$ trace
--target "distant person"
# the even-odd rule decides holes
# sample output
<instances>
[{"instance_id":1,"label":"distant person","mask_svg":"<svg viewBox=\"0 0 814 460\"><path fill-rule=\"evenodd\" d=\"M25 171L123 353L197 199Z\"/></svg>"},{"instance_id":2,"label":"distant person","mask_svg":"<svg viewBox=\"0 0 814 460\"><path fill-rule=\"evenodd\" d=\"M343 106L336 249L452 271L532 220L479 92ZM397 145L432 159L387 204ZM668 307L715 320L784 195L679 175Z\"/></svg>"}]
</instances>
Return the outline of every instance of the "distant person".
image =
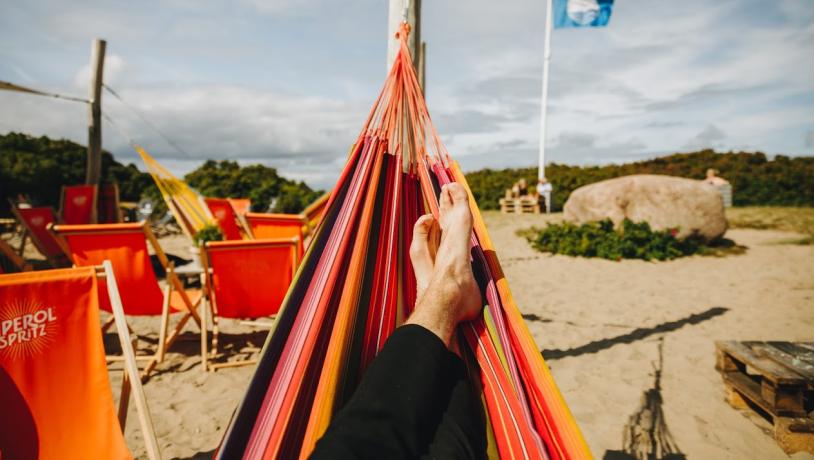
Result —
<instances>
[{"instance_id":1,"label":"distant person","mask_svg":"<svg viewBox=\"0 0 814 460\"><path fill-rule=\"evenodd\" d=\"M703 181L709 184L717 186L728 185L729 181L721 177L717 176L718 172L714 169L711 168L706 171L706 177Z\"/></svg>"},{"instance_id":2,"label":"distant person","mask_svg":"<svg viewBox=\"0 0 814 460\"><path fill-rule=\"evenodd\" d=\"M703 182L715 187L721 195L724 206L728 207L732 206L732 196L733 192L729 181L721 177L717 176L718 171L711 168L706 171L706 177Z\"/></svg>"},{"instance_id":3,"label":"distant person","mask_svg":"<svg viewBox=\"0 0 814 460\"><path fill-rule=\"evenodd\" d=\"M528 187L526 181L526 180L521 178L518 182L519 195L520 197L527 196L528 194Z\"/></svg>"},{"instance_id":4,"label":"distant person","mask_svg":"<svg viewBox=\"0 0 814 460\"><path fill-rule=\"evenodd\" d=\"M548 182L546 178L540 178L537 183L536 188L537 191L539 204L541 208L545 208L545 213L550 213L550 199L553 188L552 184Z\"/></svg>"}]
</instances>

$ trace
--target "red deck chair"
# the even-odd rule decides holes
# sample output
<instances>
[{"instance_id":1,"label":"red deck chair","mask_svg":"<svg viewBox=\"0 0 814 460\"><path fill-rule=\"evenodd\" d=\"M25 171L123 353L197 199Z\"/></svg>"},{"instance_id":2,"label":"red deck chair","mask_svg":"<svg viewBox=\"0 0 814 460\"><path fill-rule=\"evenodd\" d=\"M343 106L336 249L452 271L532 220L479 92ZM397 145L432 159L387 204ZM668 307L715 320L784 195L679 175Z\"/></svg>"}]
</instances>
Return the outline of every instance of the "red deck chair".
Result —
<instances>
[{"instance_id":1,"label":"red deck chair","mask_svg":"<svg viewBox=\"0 0 814 460\"><path fill-rule=\"evenodd\" d=\"M212 318L213 328L212 357L217 356L218 336L218 318L247 319L257 319L276 315L296 272L299 260L299 240L294 238L211 242L205 243L202 260L206 274L206 287ZM214 370L218 368L253 363L253 361L245 361L216 364L206 364L210 355L205 335L202 340L205 368Z\"/></svg>"},{"instance_id":2,"label":"red deck chair","mask_svg":"<svg viewBox=\"0 0 814 460\"><path fill-rule=\"evenodd\" d=\"M21 223L24 229L23 240L21 246L21 251L25 244L26 238L30 238L33 244L42 255L45 256L51 266L56 267L63 267L69 265L68 259L66 258L64 249L60 242L53 234L48 231L48 226L56 222L55 215L51 207L42 207L22 208L12 207L12 211Z\"/></svg>"},{"instance_id":3,"label":"red deck chair","mask_svg":"<svg viewBox=\"0 0 814 460\"><path fill-rule=\"evenodd\" d=\"M25 262L23 258L17 254L11 246L4 241L0 239L0 274L21 272L30 270L31 266Z\"/></svg>"},{"instance_id":4,"label":"red deck chair","mask_svg":"<svg viewBox=\"0 0 814 460\"><path fill-rule=\"evenodd\" d=\"M75 185L75 186L63 186L59 216L60 214L62 223L70 225L89 224L96 223L97 215L97 185Z\"/></svg>"},{"instance_id":5,"label":"red deck chair","mask_svg":"<svg viewBox=\"0 0 814 460\"><path fill-rule=\"evenodd\" d=\"M0 276L0 459L132 459L123 435L130 395L134 396L148 457L152 460L161 457L142 388L120 302L115 295L116 283L108 263L102 273L104 281L97 280L97 269L93 267L39 271ZM110 284L119 338L125 357L125 370L117 415L106 364L102 337L99 331L99 309L98 284Z\"/></svg>"},{"instance_id":6,"label":"red deck chair","mask_svg":"<svg viewBox=\"0 0 814 460\"><path fill-rule=\"evenodd\" d=\"M256 239L298 238L298 257L301 259L304 252L303 237L303 228L304 222L302 216L289 214L257 213L246 213L245 219L250 230L252 237Z\"/></svg>"},{"instance_id":7,"label":"red deck chair","mask_svg":"<svg viewBox=\"0 0 814 460\"><path fill-rule=\"evenodd\" d=\"M229 203L231 204L233 208L235 213L239 216L244 215L251 211L251 200L247 198L228 198Z\"/></svg>"},{"instance_id":8,"label":"red deck chair","mask_svg":"<svg viewBox=\"0 0 814 460\"><path fill-rule=\"evenodd\" d=\"M107 184L99 186L98 191L97 208L97 223L119 223L123 221L119 207L119 190L117 184Z\"/></svg>"},{"instance_id":9,"label":"red deck chair","mask_svg":"<svg viewBox=\"0 0 814 460\"><path fill-rule=\"evenodd\" d=\"M237 219L237 215L231 203L227 199L217 198L204 198L205 202L222 231L226 240L243 240L243 235Z\"/></svg>"},{"instance_id":10,"label":"red deck chair","mask_svg":"<svg viewBox=\"0 0 814 460\"><path fill-rule=\"evenodd\" d=\"M304 231L306 235L310 235L314 231L321 221L324 214L327 208L327 204L330 197L330 192L329 192L322 195L302 211L301 215L305 224L305 229Z\"/></svg>"},{"instance_id":11,"label":"red deck chair","mask_svg":"<svg viewBox=\"0 0 814 460\"><path fill-rule=\"evenodd\" d=\"M161 317L158 347L153 356L138 357L148 361L143 374L147 377L155 366L162 362L166 351L178 337L190 317L200 326L200 320L196 310L202 296L201 291L186 291L146 222L138 223L83 225L72 226L64 225L52 226L53 232L65 240L72 261L79 266L93 266L101 264L105 260L110 260L117 278L125 314L135 316L157 316ZM152 245L155 254L166 273L166 287L162 290L151 264L147 241ZM166 335L171 312L180 312L184 315L179 319L172 333ZM111 311L104 291L101 296L101 309Z\"/></svg>"}]
</instances>

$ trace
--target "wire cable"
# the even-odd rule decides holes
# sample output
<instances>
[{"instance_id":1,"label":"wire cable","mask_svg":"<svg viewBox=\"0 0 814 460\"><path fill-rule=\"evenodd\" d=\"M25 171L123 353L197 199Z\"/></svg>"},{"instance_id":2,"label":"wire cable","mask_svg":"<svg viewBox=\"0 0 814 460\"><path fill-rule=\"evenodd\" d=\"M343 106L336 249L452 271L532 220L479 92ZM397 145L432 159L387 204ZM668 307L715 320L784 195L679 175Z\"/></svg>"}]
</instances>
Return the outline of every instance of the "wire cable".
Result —
<instances>
[{"instance_id":1,"label":"wire cable","mask_svg":"<svg viewBox=\"0 0 814 460\"><path fill-rule=\"evenodd\" d=\"M56 98L75 102L90 103L89 100L72 96L62 95L61 94L38 90L22 86L6 81L0 81L0 90L14 91Z\"/></svg>"},{"instance_id":2,"label":"wire cable","mask_svg":"<svg viewBox=\"0 0 814 460\"><path fill-rule=\"evenodd\" d=\"M101 85L112 95L135 114L146 124L157 133L171 146L179 152L191 159L196 159L196 158L184 150L153 123L148 119L138 110L132 105L125 101L120 94L119 94L106 84Z\"/></svg>"}]
</instances>

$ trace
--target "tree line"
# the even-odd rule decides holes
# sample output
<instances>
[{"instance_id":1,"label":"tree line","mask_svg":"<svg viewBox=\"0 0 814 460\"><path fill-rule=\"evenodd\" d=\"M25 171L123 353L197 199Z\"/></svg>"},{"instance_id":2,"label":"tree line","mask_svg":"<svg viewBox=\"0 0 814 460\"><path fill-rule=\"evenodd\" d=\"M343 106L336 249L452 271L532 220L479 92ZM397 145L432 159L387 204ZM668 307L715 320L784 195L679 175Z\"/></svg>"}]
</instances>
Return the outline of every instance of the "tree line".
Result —
<instances>
[{"instance_id":1,"label":"tree line","mask_svg":"<svg viewBox=\"0 0 814 460\"><path fill-rule=\"evenodd\" d=\"M5 135L0 135L0 216L10 217L9 199L16 200L21 195L37 206L51 206L58 209L62 186L84 183L87 151L85 146L63 139L58 140L12 132ZM303 182L290 180L279 175L276 169L262 165L240 166L237 162L228 160L220 161L207 160L200 167L184 176L184 180L204 196L251 198L253 210L289 213L298 213L324 192L312 189ZM151 176L132 163L126 165L119 162L107 151L102 151L102 183L117 183L120 191L120 200L136 202L143 198L150 198L160 212L167 209Z\"/></svg>"},{"instance_id":2,"label":"tree line","mask_svg":"<svg viewBox=\"0 0 814 460\"><path fill-rule=\"evenodd\" d=\"M619 165L591 166L572 166L555 163L546 166L546 177L553 184L552 209L560 211L573 190L588 184L616 177L634 174L658 174L697 179L703 179L708 168L716 169L720 176L730 181L733 188L733 205L738 206L814 206L814 157L791 157L779 155L770 160L764 153L735 152L719 153L708 149L696 152L675 154L649 160ZM516 181L523 178L532 186L537 181L537 167L508 169L484 169L467 173L466 178L480 209L499 209L499 200Z\"/></svg>"}]
</instances>

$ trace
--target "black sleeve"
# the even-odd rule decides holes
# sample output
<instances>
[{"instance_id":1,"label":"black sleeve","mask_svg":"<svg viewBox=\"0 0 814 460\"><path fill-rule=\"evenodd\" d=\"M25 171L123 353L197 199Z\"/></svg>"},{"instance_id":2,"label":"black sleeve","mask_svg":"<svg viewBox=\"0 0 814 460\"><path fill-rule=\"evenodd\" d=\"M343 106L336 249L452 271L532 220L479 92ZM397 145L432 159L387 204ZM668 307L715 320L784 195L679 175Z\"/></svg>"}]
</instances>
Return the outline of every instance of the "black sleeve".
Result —
<instances>
[{"instance_id":1,"label":"black sleeve","mask_svg":"<svg viewBox=\"0 0 814 460\"><path fill-rule=\"evenodd\" d=\"M339 411L318 443L310 459L387 459L417 458L425 453L433 439L463 368L463 361L448 350L438 337L423 327L416 325L406 325L396 329L379 354L371 363L357 389L344 408Z\"/></svg>"}]
</instances>

